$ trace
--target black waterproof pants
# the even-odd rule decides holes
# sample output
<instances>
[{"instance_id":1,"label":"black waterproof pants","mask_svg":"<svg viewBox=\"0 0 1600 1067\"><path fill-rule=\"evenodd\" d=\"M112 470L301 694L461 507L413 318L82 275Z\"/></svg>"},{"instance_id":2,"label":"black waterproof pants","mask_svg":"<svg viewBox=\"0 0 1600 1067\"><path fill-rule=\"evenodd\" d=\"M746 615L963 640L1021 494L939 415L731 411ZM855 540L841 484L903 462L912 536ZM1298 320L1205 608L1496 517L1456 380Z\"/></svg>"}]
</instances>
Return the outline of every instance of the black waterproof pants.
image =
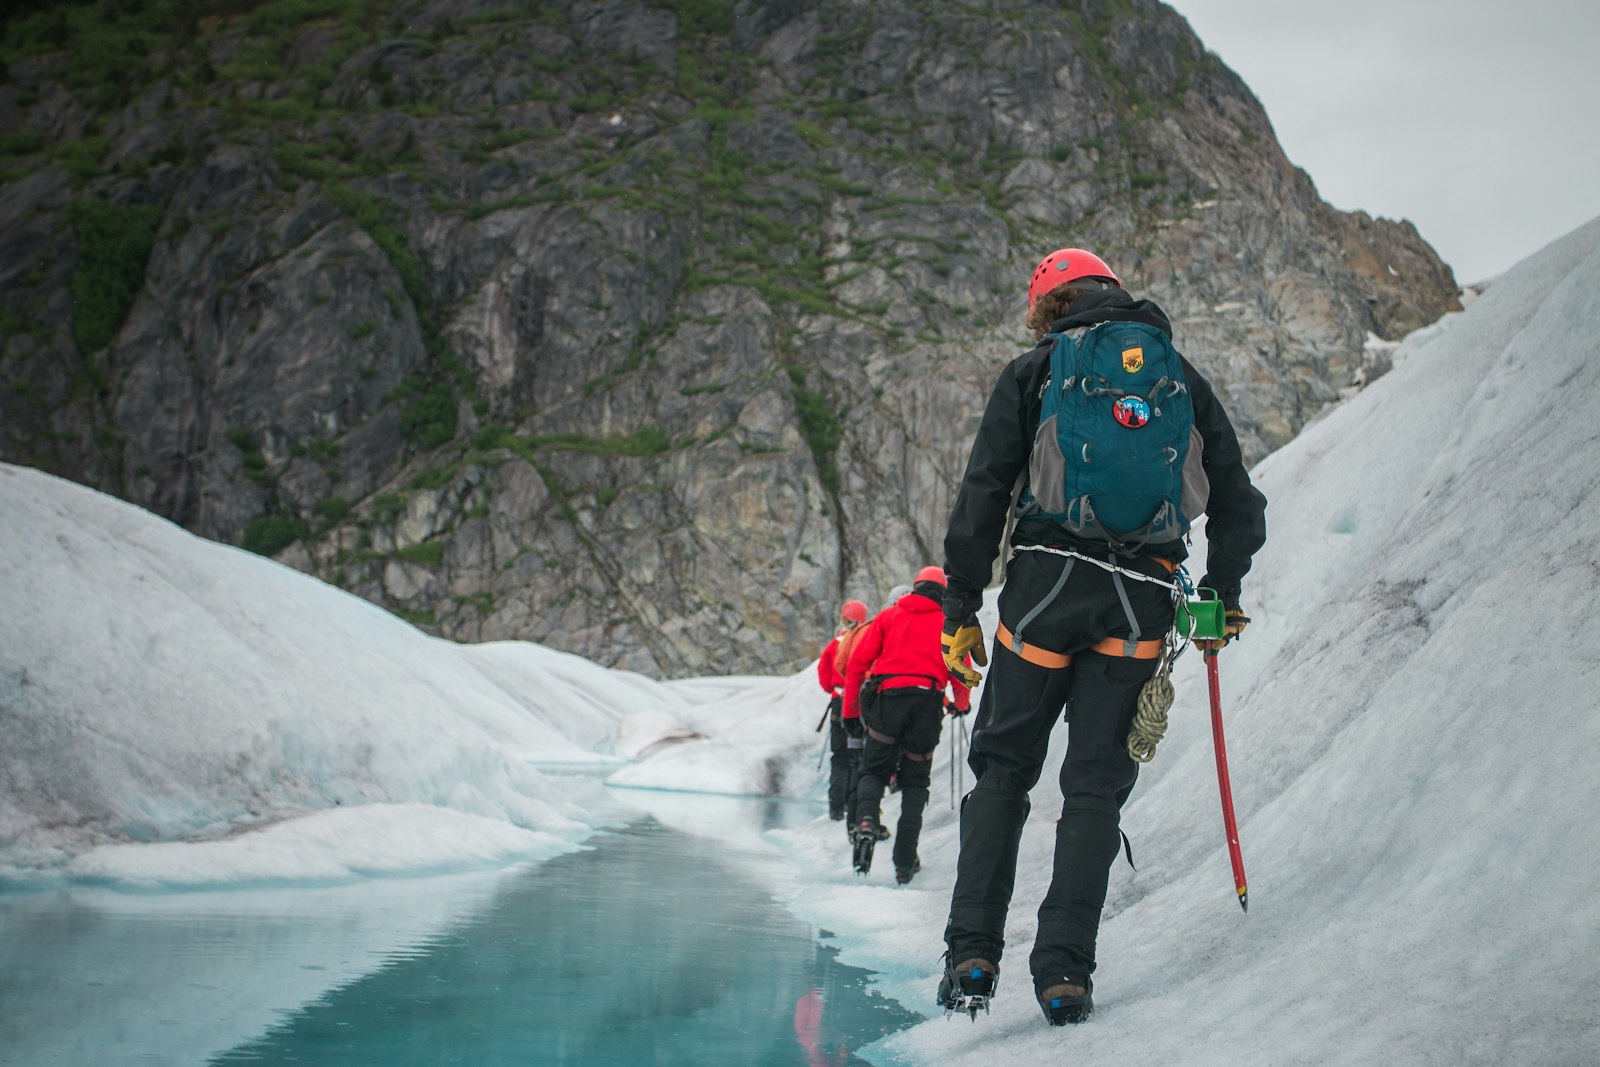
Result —
<instances>
[{"instance_id":1,"label":"black waterproof pants","mask_svg":"<svg viewBox=\"0 0 1600 1067\"><path fill-rule=\"evenodd\" d=\"M841 721L841 730L846 735L845 804L847 828L853 828L858 820L858 798L861 763L865 742L865 730L861 717Z\"/></svg>"},{"instance_id":2,"label":"black waterproof pants","mask_svg":"<svg viewBox=\"0 0 1600 1067\"><path fill-rule=\"evenodd\" d=\"M897 777L902 812L894 835L893 862L896 868L910 868L915 864L925 808L928 802L933 752L939 741L943 722L943 701L941 692L927 689L904 688L881 690L863 711L868 730L858 797L859 818L872 819L875 827L885 787L891 777Z\"/></svg>"},{"instance_id":3,"label":"black waterproof pants","mask_svg":"<svg viewBox=\"0 0 1600 1067\"><path fill-rule=\"evenodd\" d=\"M1107 656L1086 649L1107 637L1130 637L1129 607L1145 641L1161 637L1172 626L1172 593L1163 587L1123 578L1127 609L1108 571L1078 561L1055 599L1023 629L1027 643L1075 657L1069 667L1053 668L1029 663L996 640L973 731L968 761L978 781L962 802L960 851L946 938L954 963L974 956L1000 963L1022 829L1030 809L1028 793L1040 776L1054 725L1064 712L1069 725L1067 752L1059 778L1064 802L1057 825L1052 882L1039 909L1039 927L1029 965L1040 986L1067 980L1083 985L1094 968L1097 934L1111 867L1120 846L1119 811L1133 789L1139 768L1124 749L1139 691L1158 661ZM1040 553L1020 553L1012 562L1000 603L1000 619L1012 630L1056 587L1066 560ZM1140 560L1130 566L1166 581L1163 568Z\"/></svg>"},{"instance_id":4,"label":"black waterproof pants","mask_svg":"<svg viewBox=\"0 0 1600 1067\"><path fill-rule=\"evenodd\" d=\"M829 706L829 743L830 747L828 801L830 813L845 813L852 774L852 758L848 743L848 737L841 719L841 699L835 696Z\"/></svg>"}]
</instances>

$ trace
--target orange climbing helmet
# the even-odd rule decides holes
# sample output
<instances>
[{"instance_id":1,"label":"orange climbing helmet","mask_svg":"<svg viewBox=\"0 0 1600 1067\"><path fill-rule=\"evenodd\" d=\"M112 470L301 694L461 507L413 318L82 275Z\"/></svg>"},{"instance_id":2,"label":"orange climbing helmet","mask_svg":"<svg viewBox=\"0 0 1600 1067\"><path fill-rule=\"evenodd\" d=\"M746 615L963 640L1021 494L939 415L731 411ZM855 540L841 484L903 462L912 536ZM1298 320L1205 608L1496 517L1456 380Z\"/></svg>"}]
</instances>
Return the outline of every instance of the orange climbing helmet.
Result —
<instances>
[{"instance_id":1,"label":"orange climbing helmet","mask_svg":"<svg viewBox=\"0 0 1600 1067\"><path fill-rule=\"evenodd\" d=\"M1087 278L1104 279L1122 288L1120 280L1106 263L1097 255L1084 249L1064 248L1051 253L1040 262L1033 273L1028 292L1030 310L1038 298L1065 283Z\"/></svg>"},{"instance_id":2,"label":"orange climbing helmet","mask_svg":"<svg viewBox=\"0 0 1600 1067\"><path fill-rule=\"evenodd\" d=\"M844 603L840 610L841 621L853 624L865 623L868 616L868 609L863 602L856 600L849 600Z\"/></svg>"},{"instance_id":3,"label":"orange climbing helmet","mask_svg":"<svg viewBox=\"0 0 1600 1067\"><path fill-rule=\"evenodd\" d=\"M934 582L941 586L946 586L946 578L944 570L941 566L930 565L918 570L913 583Z\"/></svg>"}]
</instances>

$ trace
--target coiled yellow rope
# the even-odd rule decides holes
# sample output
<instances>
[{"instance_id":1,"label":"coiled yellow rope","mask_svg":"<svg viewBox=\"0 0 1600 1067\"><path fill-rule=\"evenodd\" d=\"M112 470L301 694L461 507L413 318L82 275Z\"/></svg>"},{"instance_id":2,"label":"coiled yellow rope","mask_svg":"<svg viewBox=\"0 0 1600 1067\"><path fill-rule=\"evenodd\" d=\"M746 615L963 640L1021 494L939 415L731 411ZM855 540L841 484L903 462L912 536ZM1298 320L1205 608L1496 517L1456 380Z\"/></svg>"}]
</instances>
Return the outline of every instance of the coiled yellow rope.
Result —
<instances>
[{"instance_id":1,"label":"coiled yellow rope","mask_svg":"<svg viewBox=\"0 0 1600 1067\"><path fill-rule=\"evenodd\" d=\"M1136 712L1131 724L1126 747L1130 757L1140 763L1147 763L1153 758L1157 745L1164 737L1168 724L1168 713L1175 699L1175 691L1170 678L1172 659L1171 655L1164 655L1156 672L1141 689L1137 699Z\"/></svg>"}]
</instances>

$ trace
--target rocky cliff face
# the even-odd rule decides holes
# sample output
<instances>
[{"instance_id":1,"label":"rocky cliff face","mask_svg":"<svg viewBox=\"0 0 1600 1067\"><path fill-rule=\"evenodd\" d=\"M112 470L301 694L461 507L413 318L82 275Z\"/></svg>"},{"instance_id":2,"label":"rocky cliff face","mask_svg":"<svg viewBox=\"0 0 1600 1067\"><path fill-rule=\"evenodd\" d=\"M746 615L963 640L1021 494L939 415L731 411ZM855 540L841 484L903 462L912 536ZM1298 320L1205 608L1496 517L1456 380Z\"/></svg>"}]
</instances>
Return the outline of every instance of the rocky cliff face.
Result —
<instances>
[{"instance_id":1,"label":"rocky cliff face","mask_svg":"<svg viewBox=\"0 0 1600 1067\"><path fill-rule=\"evenodd\" d=\"M514 7L466 1L173 5L119 18L95 7L47 10L8 27L0 99L0 455L101 486L211 537L268 552L457 640L529 639L659 675L794 669L816 653L842 597L871 602L941 552L942 528L989 385L1028 341L1020 325L1028 274L1041 255L1066 243L1093 247L1173 316L1179 346L1220 388L1252 459L1287 440L1361 370L1366 335L1394 338L1456 306L1454 278L1410 225L1332 210L1281 153L1260 105L1173 12L1154 0L964 3L583 0Z\"/></svg>"}]
</instances>

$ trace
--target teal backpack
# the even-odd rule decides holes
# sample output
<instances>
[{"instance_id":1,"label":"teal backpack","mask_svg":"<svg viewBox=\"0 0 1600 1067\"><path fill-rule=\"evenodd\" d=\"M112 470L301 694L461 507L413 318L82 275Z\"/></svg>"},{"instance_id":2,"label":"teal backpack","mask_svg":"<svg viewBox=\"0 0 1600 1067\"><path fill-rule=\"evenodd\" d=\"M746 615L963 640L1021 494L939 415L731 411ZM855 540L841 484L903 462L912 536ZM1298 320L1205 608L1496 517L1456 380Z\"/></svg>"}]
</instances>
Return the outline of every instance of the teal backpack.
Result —
<instances>
[{"instance_id":1,"label":"teal backpack","mask_svg":"<svg viewBox=\"0 0 1600 1067\"><path fill-rule=\"evenodd\" d=\"M1043 393L1039 427L1031 456L1028 489L1020 500L1020 517L1054 520L1076 537L1105 543L1121 554L1136 555L1143 546L1182 538L1196 515L1185 513L1185 468L1192 449L1190 507L1199 512L1205 500L1198 466L1199 450L1192 402L1179 354L1164 331L1138 322L1107 322L1045 337L1053 342L1049 379Z\"/></svg>"}]
</instances>

